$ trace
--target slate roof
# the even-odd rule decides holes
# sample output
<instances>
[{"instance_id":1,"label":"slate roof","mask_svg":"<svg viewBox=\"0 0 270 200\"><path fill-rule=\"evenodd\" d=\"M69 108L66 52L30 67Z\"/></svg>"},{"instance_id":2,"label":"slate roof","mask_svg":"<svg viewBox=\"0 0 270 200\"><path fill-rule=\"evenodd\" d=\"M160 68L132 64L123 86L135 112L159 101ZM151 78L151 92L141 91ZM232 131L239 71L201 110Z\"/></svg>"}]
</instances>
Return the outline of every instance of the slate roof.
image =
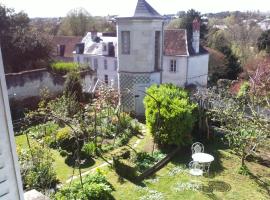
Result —
<instances>
[{"instance_id":1,"label":"slate roof","mask_svg":"<svg viewBox=\"0 0 270 200\"><path fill-rule=\"evenodd\" d=\"M83 37L77 36L54 36L52 39L53 48L54 52L56 55L57 45L65 45L65 50L64 57L67 57L72 58L73 56L73 51L75 51L75 45L78 43L80 43Z\"/></svg>"},{"instance_id":2,"label":"slate roof","mask_svg":"<svg viewBox=\"0 0 270 200\"><path fill-rule=\"evenodd\" d=\"M149 18L150 16L150 18L155 17L162 17L153 7L144 0L138 0L134 15L134 17L145 17Z\"/></svg>"},{"instance_id":3,"label":"slate roof","mask_svg":"<svg viewBox=\"0 0 270 200\"><path fill-rule=\"evenodd\" d=\"M174 56L189 55L188 50L187 41L187 37L186 30L184 29L170 29L168 30L164 30L164 55L167 56Z\"/></svg>"},{"instance_id":4,"label":"slate roof","mask_svg":"<svg viewBox=\"0 0 270 200\"><path fill-rule=\"evenodd\" d=\"M82 39L82 43L86 44L85 45L84 53L87 54L98 55L102 55L103 43L107 43L112 42L116 49L117 43L117 37L110 37L102 36L104 35L100 33L99 32L97 36L102 40L98 43L93 41L91 36L91 32L88 32L86 36Z\"/></svg>"}]
</instances>

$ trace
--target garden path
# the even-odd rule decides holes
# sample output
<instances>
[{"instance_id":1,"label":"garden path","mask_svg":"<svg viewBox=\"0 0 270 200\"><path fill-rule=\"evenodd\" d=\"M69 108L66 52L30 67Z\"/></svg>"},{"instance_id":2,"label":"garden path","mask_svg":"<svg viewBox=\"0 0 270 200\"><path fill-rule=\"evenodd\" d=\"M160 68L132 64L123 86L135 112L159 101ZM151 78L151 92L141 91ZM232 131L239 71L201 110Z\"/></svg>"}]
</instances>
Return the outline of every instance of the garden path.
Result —
<instances>
[{"instance_id":1,"label":"garden path","mask_svg":"<svg viewBox=\"0 0 270 200\"><path fill-rule=\"evenodd\" d=\"M111 160L107 161L109 162L105 162L99 165L98 166L91 169L83 173L82 172L82 177L83 177L94 171L95 171L99 168L100 168L110 165L108 164L112 164L113 161ZM140 142L141 142L144 137L140 137L140 138L136 140L136 141L132 146L132 148L136 148ZM70 183L70 182L79 178L79 176L73 176L65 181L67 182L65 183ZM145 137L146 132L146 128L143 124L142 128L142 132Z\"/></svg>"}]
</instances>

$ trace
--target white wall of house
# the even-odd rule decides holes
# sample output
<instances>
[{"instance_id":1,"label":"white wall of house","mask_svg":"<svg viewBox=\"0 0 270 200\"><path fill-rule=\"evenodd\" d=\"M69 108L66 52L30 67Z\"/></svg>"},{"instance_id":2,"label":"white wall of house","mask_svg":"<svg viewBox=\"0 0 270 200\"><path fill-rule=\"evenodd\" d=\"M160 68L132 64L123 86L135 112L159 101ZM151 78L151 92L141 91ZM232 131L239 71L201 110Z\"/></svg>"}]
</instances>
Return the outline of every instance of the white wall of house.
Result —
<instances>
[{"instance_id":1,"label":"white wall of house","mask_svg":"<svg viewBox=\"0 0 270 200\"><path fill-rule=\"evenodd\" d=\"M96 70L96 76L99 80L104 81L105 81L105 75L109 76L108 77L108 83L109 85L113 85L116 89L118 86L118 82L117 67L118 69L117 59L116 57L104 56L100 55L82 54L75 54L74 57L74 61L78 59L78 56L81 64L88 64L91 69ZM105 62L104 60L108 61L107 62L107 68L105 68Z\"/></svg>"},{"instance_id":2,"label":"white wall of house","mask_svg":"<svg viewBox=\"0 0 270 200\"><path fill-rule=\"evenodd\" d=\"M162 79L162 83L171 83L180 86L184 86L187 80L186 75L187 77L187 65L188 57L186 56L164 56L163 59L163 66ZM171 60L176 60L176 72L172 72L171 69Z\"/></svg>"},{"instance_id":3,"label":"white wall of house","mask_svg":"<svg viewBox=\"0 0 270 200\"><path fill-rule=\"evenodd\" d=\"M119 72L154 72L155 52L155 31L159 31L163 34L163 29L162 20L156 20L152 19L146 20L120 18L117 23L118 23L117 29L118 41L118 52ZM122 54L122 50L121 33L123 31L130 31L130 54ZM160 41L162 45L162 36ZM160 61L161 59L161 53L160 55Z\"/></svg>"},{"instance_id":4,"label":"white wall of house","mask_svg":"<svg viewBox=\"0 0 270 200\"><path fill-rule=\"evenodd\" d=\"M112 85L117 88L118 83L117 70L117 58L113 57L99 56L97 56L98 61L97 76L100 80L105 82L105 75L109 76L108 77L108 84L111 85ZM105 62L104 64L105 59L107 62L107 69L105 66Z\"/></svg>"},{"instance_id":5,"label":"white wall of house","mask_svg":"<svg viewBox=\"0 0 270 200\"><path fill-rule=\"evenodd\" d=\"M15 143L14 134L11 119L7 90L5 81L3 64L2 62L1 49L0 52L0 199L7 200L23 200L23 194L21 178L16 150Z\"/></svg>"},{"instance_id":6,"label":"white wall of house","mask_svg":"<svg viewBox=\"0 0 270 200\"><path fill-rule=\"evenodd\" d=\"M200 86L207 86L208 76L208 70L209 54L204 54L200 55L192 56L188 57L188 70L187 83L190 84L194 84Z\"/></svg>"}]
</instances>

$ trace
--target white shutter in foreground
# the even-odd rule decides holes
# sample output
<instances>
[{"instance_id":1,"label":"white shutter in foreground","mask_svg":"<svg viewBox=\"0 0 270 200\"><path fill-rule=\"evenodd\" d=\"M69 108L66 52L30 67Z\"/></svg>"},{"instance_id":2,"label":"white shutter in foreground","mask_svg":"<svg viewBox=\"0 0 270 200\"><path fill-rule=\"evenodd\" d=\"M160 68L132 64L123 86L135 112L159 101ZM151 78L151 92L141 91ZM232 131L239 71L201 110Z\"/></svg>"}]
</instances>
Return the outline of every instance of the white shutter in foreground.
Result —
<instances>
[{"instance_id":1,"label":"white shutter in foreground","mask_svg":"<svg viewBox=\"0 0 270 200\"><path fill-rule=\"evenodd\" d=\"M23 193L21 180L19 168L17 159L13 129L11 121L10 111L8 99L8 95L6 85L4 72L1 51L0 47L0 200L23 200Z\"/></svg>"}]
</instances>

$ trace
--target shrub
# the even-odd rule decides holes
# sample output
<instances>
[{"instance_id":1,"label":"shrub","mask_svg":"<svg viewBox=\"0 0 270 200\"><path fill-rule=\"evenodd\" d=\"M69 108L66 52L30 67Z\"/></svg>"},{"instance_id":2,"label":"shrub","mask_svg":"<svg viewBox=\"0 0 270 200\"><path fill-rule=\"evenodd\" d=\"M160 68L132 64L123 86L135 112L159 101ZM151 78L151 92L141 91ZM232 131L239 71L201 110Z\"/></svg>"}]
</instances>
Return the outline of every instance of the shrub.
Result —
<instances>
[{"instance_id":1,"label":"shrub","mask_svg":"<svg viewBox=\"0 0 270 200\"><path fill-rule=\"evenodd\" d=\"M82 149L82 152L89 156L94 156L97 149L95 143L93 142L89 142L85 144L84 145Z\"/></svg>"},{"instance_id":2,"label":"shrub","mask_svg":"<svg viewBox=\"0 0 270 200\"><path fill-rule=\"evenodd\" d=\"M68 152L65 150L60 150L60 154L63 158L64 157L68 156Z\"/></svg>"},{"instance_id":3,"label":"shrub","mask_svg":"<svg viewBox=\"0 0 270 200\"><path fill-rule=\"evenodd\" d=\"M61 148L65 150L72 151L74 147L75 143L75 139L72 134L72 130L68 127L64 127L64 128L59 129L56 134L56 142Z\"/></svg>"},{"instance_id":4,"label":"shrub","mask_svg":"<svg viewBox=\"0 0 270 200\"><path fill-rule=\"evenodd\" d=\"M54 161L53 157L52 159L52 154L49 149L35 142L31 144L31 150L29 149L24 149L18 148L17 150L19 157L20 166L23 183L25 188L30 189L46 189L53 188L56 184L57 182L56 173L52 164Z\"/></svg>"},{"instance_id":5,"label":"shrub","mask_svg":"<svg viewBox=\"0 0 270 200\"><path fill-rule=\"evenodd\" d=\"M56 197L55 195L56 200L76 199L77 200L112 200L113 198L111 194L111 193L113 189L111 185L106 179L104 175L101 172L97 171L96 173L86 176L83 180L83 189L80 182L78 181L73 183L72 185L61 188L60 191L57 192Z\"/></svg>"},{"instance_id":6,"label":"shrub","mask_svg":"<svg viewBox=\"0 0 270 200\"><path fill-rule=\"evenodd\" d=\"M34 138L35 139L40 139L45 136L49 136L56 133L56 132L59 127L58 125L53 122L47 122L47 123L34 126L31 127L26 130L30 136Z\"/></svg>"},{"instance_id":7,"label":"shrub","mask_svg":"<svg viewBox=\"0 0 270 200\"><path fill-rule=\"evenodd\" d=\"M165 157L165 155L159 152L154 152L154 154L152 155L146 152L140 152L136 154L135 160L136 166L137 166L139 171L142 172L150 168L156 163L158 162Z\"/></svg>"},{"instance_id":8,"label":"shrub","mask_svg":"<svg viewBox=\"0 0 270 200\"><path fill-rule=\"evenodd\" d=\"M127 179L130 180L136 180L138 174L137 171L135 164L132 163L127 160L117 157L113 157L113 166L115 170L116 173L122 177Z\"/></svg>"},{"instance_id":9,"label":"shrub","mask_svg":"<svg viewBox=\"0 0 270 200\"><path fill-rule=\"evenodd\" d=\"M117 151L116 149L112 155L112 157L117 158L121 158L126 159L130 158L130 150L126 147L120 147L122 148L118 148Z\"/></svg>"},{"instance_id":10,"label":"shrub","mask_svg":"<svg viewBox=\"0 0 270 200\"><path fill-rule=\"evenodd\" d=\"M243 97L246 95L247 95L248 92L250 88L250 85L248 81L247 81L243 82L243 83L240 87L240 89L237 95L238 98Z\"/></svg>"},{"instance_id":11,"label":"shrub","mask_svg":"<svg viewBox=\"0 0 270 200\"><path fill-rule=\"evenodd\" d=\"M76 101L81 101L82 99L82 90L81 79L80 75L76 72L70 72L69 74L68 72L67 78L65 82L64 89L64 93L66 97L70 97L70 96L74 97Z\"/></svg>"},{"instance_id":12,"label":"shrub","mask_svg":"<svg viewBox=\"0 0 270 200\"><path fill-rule=\"evenodd\" d=\"M63 62L59 61L61 62L55 62L51 64L51 69L56 73L65 74L69 72L78 70L80 67L81 66L77 63L73 62Z\"/></svg>"},{"instance_id":13,"label":"shrub","mask_svg":"<svg viewBox=\"0 0 270 200\"><path fill-rule=\"evenodd\" d=\"M183 89L178 87L171 84L165 84L160 86L154 85L147 89L148 96L147 94L145 98L144 102L146 110L146 122L147 126L153 135L155 141L161 144L167 144L184 145L191 142L191 138L190 134L192 131L196 118L194 112L197 106L190 102L187 92Z\"/></svg>"}]
</instances>

